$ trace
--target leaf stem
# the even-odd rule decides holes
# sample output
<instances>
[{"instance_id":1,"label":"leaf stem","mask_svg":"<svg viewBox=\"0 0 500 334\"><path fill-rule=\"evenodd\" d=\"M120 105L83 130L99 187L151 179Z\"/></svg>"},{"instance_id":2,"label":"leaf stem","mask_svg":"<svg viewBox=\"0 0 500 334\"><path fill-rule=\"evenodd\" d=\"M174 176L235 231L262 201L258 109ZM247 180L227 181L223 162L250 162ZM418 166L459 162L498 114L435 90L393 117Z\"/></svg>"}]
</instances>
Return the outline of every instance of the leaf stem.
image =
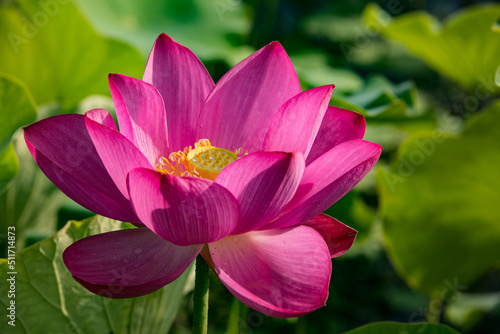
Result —
<instances>
[{"instance_id":1,"label":"leaf stem","mask_svg":"<svg viewBox=\"0 0 500 334\"><path fill-rule=\"evenodd\" d=\"M440 323L441 313L442 313L443 303L439 295L433 294L434 298L431 298L427 314L427 321L430 323Z\"/></svg>"},{"instance_id":2,"label":"leaf stem","mask_svg":"<svg viewBox=\"0 0 500 334\"><path fill-rule=\"evenodd\" d=\"M228 321L226 334L238 334L239 330L240 312L241 306L241 302L240 304L239 300L234 297L233 296L233 300L231 308Z\"/></svg>"},{"instance_id":3,"label":"leaf stem","mask_svg":"<svg viewBox=\"0 0 500 334\"><path fill-rule=\"evenodd\" d=\"M194 304L193 327L192 334L207 334L208 314L208 310L209 304L208 300L209 294L209 267L201 255L198 255L196 261L195 285L193 298Z\"/></svg>"}]
</instances>

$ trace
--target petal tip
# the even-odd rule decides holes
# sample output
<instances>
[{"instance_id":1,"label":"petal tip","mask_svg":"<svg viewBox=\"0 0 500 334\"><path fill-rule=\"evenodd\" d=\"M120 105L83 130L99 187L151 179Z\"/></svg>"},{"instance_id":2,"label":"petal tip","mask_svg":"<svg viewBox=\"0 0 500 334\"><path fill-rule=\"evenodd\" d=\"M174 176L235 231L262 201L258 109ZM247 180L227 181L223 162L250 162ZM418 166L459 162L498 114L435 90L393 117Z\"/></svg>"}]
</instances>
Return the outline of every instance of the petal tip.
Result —
<instances>
[{"instance_id":1,"label":"petal tip","mask_svg":"<svg viewBox=\"0 0 500 334\"><path fill-rule=\"evenodd\" d=\"M130 77L129 77L123 74L117 73L109 73L108 76L108 80L116 81L119 78L132 78Z\"/></svg>"},{"instance_id":2,"label":"petal tip","mask_svg":"<svg viewBox=\"0 0 500 334\"><path fill-rule=\"evenodd\" d=\"M173 45L181 46L184 47L184 46L178 43L169 35L163 32L156 39L153 45L151 53L155 50L156 47L159 47L161 51L161 49L170 47Z\"/></svg>"},{"instance_id":3,"label":"petal tip","mask_svg":"<svg viewBox=\"0 0 500 334\"><path fill-rule=\"evenodd\" d=\"M121 74L117 73L109 73L108 76L108 80L112 80Z\"/></svg>"},{"instance_id":4,"label":"petal tip","mask_svg":"<svg viewBox=\"0 0 500 334\"><path fill-rule=\"evenodd\" d=\"M164 32L163 32L157 37L156 41L161 40L170 42L172 41L173 43L173 39L168 35Z\"/></svg>"},{"instance_id":5,"label":"petal tip","mask_svg":"<svg viewBox=\"0 0 500 334\"><path fill-rule=\"evenodd\" d=\"M374 143L372 143L376 146L374 147L377 147L378 151L377 150L378 155L380 155L382 150L383 150L383 148L380 144Z\"/></svg>"},{"instance_id":6,"label":"petal tip","mask_svg":"<svg viewBox=\"0 0 500 334\"><path fill-rule=\"evenodd\" d=\"M273 52L277 52L287 54L286 51L281 43L277 41L273 41L264 47L264 48L269 49Z\"/></svg>"},{"instance_id":7,"label":"petal tip","mask_svg":"<svg viewBox=\"0 0 500 334\"><path fill-rule=\"evenodd\" d=\"M328 103L329 102L331 98L331 94L332 94L335 87L335 85L334 84L331 84L320 87L321 89L322 87L325 91L325 100L328 99Z\"/></svg>"},{"instance_id":8,"label":"petal tip","mask_svg":"<svg viewBox=\"0 0 500 334\"><path fill-rule=\"evenodd\" d=\"M359 113L355 112L352 112L355 114L353 120L353 122L357 128L361 128L362 127L363 129L366 128L366 120L365 116Z\"/></svg>"},{"instance_id":9,"label":"petal tip","mask_svg":"<svg viewBox=\"0 0 500 334\"><path fill-rule=\"evenodd\" d=\"M109 73L108 76L108 83L111 91L113 91L114 87L116 89L118 89L117 85L117 81L118 81L121 75L122 74L116 73Z\"/></svg>"}]
</instances>

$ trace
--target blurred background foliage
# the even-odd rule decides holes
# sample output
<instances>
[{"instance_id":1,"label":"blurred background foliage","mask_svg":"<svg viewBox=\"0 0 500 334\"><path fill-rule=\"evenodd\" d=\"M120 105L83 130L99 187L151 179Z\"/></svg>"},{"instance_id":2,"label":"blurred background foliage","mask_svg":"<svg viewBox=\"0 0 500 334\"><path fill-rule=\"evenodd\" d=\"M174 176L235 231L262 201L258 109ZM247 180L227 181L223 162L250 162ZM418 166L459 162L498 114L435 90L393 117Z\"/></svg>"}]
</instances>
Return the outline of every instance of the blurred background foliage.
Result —
<instances>
[{"instance_id":1,"label":"blurred background foliage","mask_svg":"<svg viewBox=\"0 0 500 334\"><path fill-rule=\"evenodd\" d=\"M289 53L304 89L335 83L331 104L364 114L368 123L365 139L381 144L384 148L380 162L364 181L326 212L360 231L352 250L334 261L329 297L326 307L298 319L285 320L267 317L239 303L212 274L209 319L209 333L343 333L374 322L395 321L408 324L382 323L356 329L355 334L372 333L497 333L500 326L500 141L500 4L470 0L413 1L393 0L336 2L324 0L185 0L181 1L69 0L0 0L0 256L7 257L7 226L15 226L19 288L18 315L23 325L15 328L15 333L40 333L50 331L97 332L103 328L116 333L189 333L192 313L191 280L187 272L179 281L150 296L132 301L110 301L91 295L73 281L59 257L66 245L87 235L125 227L121 223L95 217L89 212L67 199L38 170L26 148L19 128L36 120L60 113L83 112L95 107L112 109L106 74L116 72L140 78L154 39L163 31L195 52L216 80L239 61L267 43L278 39ZM0 263L0 279L4 280L9 267L4 259ZM1 291L0 304L7 305L6 291ZM424 324L425 321L442 323L451 327Z\"/></svg>"}]
</instances>

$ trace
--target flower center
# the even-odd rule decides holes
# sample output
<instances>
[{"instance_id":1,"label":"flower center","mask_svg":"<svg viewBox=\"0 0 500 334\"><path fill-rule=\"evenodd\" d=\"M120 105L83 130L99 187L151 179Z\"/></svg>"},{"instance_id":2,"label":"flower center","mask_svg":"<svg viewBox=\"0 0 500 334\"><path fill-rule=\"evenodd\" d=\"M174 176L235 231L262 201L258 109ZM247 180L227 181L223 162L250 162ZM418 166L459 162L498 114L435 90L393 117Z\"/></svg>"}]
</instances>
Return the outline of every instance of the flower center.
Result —
<instances>
[{"instance_id":1,"label":"flower center","mask_svg":"<svg viewBox=\"0 0 500 334\"><path fill-rule=\"evenodd\" d=\"M232 162L238 159L241 149L239 149L234 152L225 149L212 146L209 140L205 139L200 139L195 145L194 149L190 146L181 151L175 152L170 154L168 160L163 156L155 167L155 170L161 173L183 176L199 177L214 180L223 168Z\"/></svg>"},{"instance_id":2,"label":"flower center","mask_svg":"<svg viewBox=\"0 0 500 334\"><path fill-rule=\"evenodd\" d=\"M207 139L208 145L198 147L190 151L187 155L187 159L190 169L198 172L200 177L214 180L222 169L230 163L234 161L238 158L235 153L221 148L211 146Z\"/></svg>"}]
</instances>

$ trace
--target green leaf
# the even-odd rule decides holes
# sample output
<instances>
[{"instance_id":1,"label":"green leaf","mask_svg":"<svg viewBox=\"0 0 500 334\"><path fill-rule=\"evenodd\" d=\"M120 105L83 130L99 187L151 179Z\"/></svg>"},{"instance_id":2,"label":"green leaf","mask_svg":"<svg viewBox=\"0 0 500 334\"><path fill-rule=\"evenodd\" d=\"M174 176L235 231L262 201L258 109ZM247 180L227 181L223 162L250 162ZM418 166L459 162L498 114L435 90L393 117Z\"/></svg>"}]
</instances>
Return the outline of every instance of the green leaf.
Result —
<instances>
[{"instance_id":1,"label":"green leaf","mask_svg":"<svg viewBox=\"0 0 500 334\"><path fill-rule=\"evenodd\" d=\"M356 248L370 237L371 230L376 217L376 213L374 209L369 207L363 200L361 194L356 190L352 190L324 212L325 213L337 219L343 223L357 230L358 232L353 248ZM354 254L353 249L352 249L345 255L350 256Z\"/></svg>"},{"instance_id":2,"label":"green leaf","mask_svg":"<svg viewBox=\"0 0 500 334\"><path fill-rule=\"evenodd\" d=\"M499 66L496 72L495 80L496 84L496 85L500 87L500 66Z\"/></svg>"},{"instance_id":3,"label":"green leaf","mask_svg":"<svg viewBox=\"0 0 500 334\"><path fill-rule=\"evenodd\" d=\"M402 15L393 19L376 4L369 4L363 14L366 24L373 29L380 28L381 33L390 39L396 40L406 46L410 52L423 60L436 71L448 77L468 89L473 90L478 86L482 87L481 95L496 93L500 92L500 88L495 85L495 73L500 63L499 57L500 51L500 35L493 30L492 26L500 15L500 4L486 4L469 7L450 16L443 25L434 17L425 12L414 12Z\"/></svg>"},{"instance_id":4,"label":"green leaf","mask_svg":"<svg viewBox=\"0 0 500 334\"><path fill-rule=\"evenodd\" d=\"M362 86L363 82L359 75L347 69L335 68L328 65L328 60L326 54L315 52L311 52L307 53L295 54L290 56L295 69L300 79L304 81L312 87L316 87L331 84L335 84L335 92L351 92L357 90Z\"/></svg>"},{"instance_id":5,"label":"green leaf","mask_svg":"<svg viewBox=\"0 0 500 334\"><path fill-rule=\"evenodd\" d=\"M345 15L331 11L326 13L315 15L309 15L304 18L304 29L311 35L319 35L327 37L330 40L335 42L348 41L354 40L363 28L363 23L359 15Z\"/></svg>"},{"instance_id":6,"label":"green leaf","mask_svg":"<svg viewBox=\"0 0 500 334\"><path fill-rule=\"evenodd\" d=\"M18 0L0 3L0 71L13 75L26 83L38 104L57 102L61 104L64 112L74 108L81 99L92 94L109 94L107 75L112 71L136 77L141 77L145 62L137 51L124 43L98 35L81 15L71 1L65 0L50 0L40 1Z\"/></svg>"},{"instance_id":7,"label":"green leaf","mask_svg":"<svg viewBox=\"0 0 500 334\"><path fill-rule=\"evenodd\" d=\"M412 82L408 81L395 85L390 82L382 76L371 76L367 81L364 86L353 94L346 96L339 96L335 95L332 99L332 104L339 107L353 110L375 120L385 122L418 117L422 114L418 108L416 87Z\"/></svg>"},{"instance_id":8,"label":"green leaf","mask_svg":"<svg viewBox=\"0 0 500 334\"><path fill-rule=\"evenodd\" d=\"M371 141L375 142L383 146L385 152L395 149L409 133L418 130L435 128L435 122L431 115L425 112L421 106L418 97L416 86L413 82L407 81L397 84L392 83L384 77L379 75L375 75L368 78L362 88L351 94L347 95L339 95L334 93L331 104L341 108L352 110L366 116L367 121L369 125L366 130L365 139Z\"/></svg>"},{"instance_id":9,"label":"green leaf","mask_svg":"<svg viewBox=\"0 0 500 334\"><path fill-rule=\"evenodd\" d=\"M500 296L500 292L495 293L476 293L472 294L460 293L457 297L451 304L446 307L445 312L446 319L455 326L467 331L473 328L473 326L477 324L485 314L492 312L496 306L497 310L496 313L500 315Z\"/></svg>"},{"instance_id":10,"label":"green leaf","mask_svg":"<svg viewBox=\"0 0 500 334\"><path fill-rule=\"evenodd\" d=\"M60 231L52 237L44 240L15 254L15 268L11 269L6 259L0 260L0 278L2 282L0 294L0 304L4 310L15 299L16 327L11 327L6 322L11 320L3 315L0 321L0 328L9 328L9 333L29 333L33 334L56 333L165 333L169 330L184 295L183 290L190 270L186 271L179 279L156 292L146 296L128 299L108 299L90 293L74 280L62 261L62 253L65 248L75 241L90 235L119 229L130 225L124 223L97 216L80 222L70 222ZM15 297L9 298L8 293L9 285L4 283L10 277L15 277Z\"/></svg>"},{"instance_id":11,"label":"green leaf","mask_svg":"<svg viewBox=\"0 0 500 334\"><path fill-rule=\"evenodd\" d=\"M1 194L13 178L14 179L18 172L19 168L18 161L12 143L5 148L5 149L0 152L0 192Z\"/></svg>"},{"instance_id":12,"label":"green leaf","mask_svg":"<svg viewBox=\"0 0 500 334\"><path fill-rule=\"evenodd\" d=\"M379 169L378 182L387 252L398 272L410 286L420 291L442 298L466 287L497 263L500 256L500 212L497 207L500 202L500 175L497 171L500 164L500 133L497 128L500 123L500 103L499 101L470 122L469 126L460 137L446 136L437 132L413 135L405 142L388 170Z\"/></svg>"},{"instance_id":13,"label":"green leaf","mask_svg":"<svg viewBox=\"0 0 500 334\"><path fill-rule=\"evenodd\" d=\"M0 76L0 194L6 186L15 176L19 168L17 158L13 148L10 144L11 138L16 130L20 127L34 121L36 117L36 111L33 99L23 83L14 78L4 76Z\"/></svg>"},{"instance_id":14,"label":"green leaf","mask_svg":"<svg viewBox=\"0 0 500 334\"><path fill-rule=\"evenodd\" d=\"M128 42L137 47L146 58L149 53L154 41L161 32L165 32L178 42L187 46L199 57L204 60L225 59L232 65L250 54L252 50L248 47L238 46L244 38L240 37L251 29L249 17L245 15L245 7L242 1L232 0L215 0L211 1L199 0L168 1L158 0L132 1L122 0L77 0L76 2L97 29L108 36L112 36Z\"/></svg>"},{"instance_id":15,"label":"green leaf","mask_svg":"<svg viewBox=\"0 0 500 334\"><path fill-rule=\"evenodd\" d=\"M56 232L57 212L61 205L70 200L56 188L48 178L42 173L29 152L21 132L17 132L13 137L12 142L16 155L19 160L19 177L14 178L4 192L0 194L0 231L7 231L7 226L14 226L16 229L16 249L21 250L25 245L25 239L26 235L30 230L35 229L38 234L49 236ZM7 235L2 233L0 236L0 257L6 256L7 252Z\"/></svg>"},{"instance_id":16,"label":"green leaf","mask_svg":"<svg viewBox=\"0 0 500 334\"><path fill-rule=\"evenodd\" d=\"M408 324L406 323L384 322L379 322L366 325L351 331L346 332L343 334L423 334L421 333L429 334L459 334L459 333L447 326L438 324L424 323L412 323Z\"/></svg>"},{"instance_id":17,"label":"green leaf","mask_svg":"<svg viewBox=\"0 0 500 334\"><path fill-rule=\"evenodd\" d=\"M10 77L0 76L0 150L3 150L9 143L14 132L20 127L34 121L36 117L36 108L32 97L23 83L16 79Z\"/></svg>"}]
</instances>

